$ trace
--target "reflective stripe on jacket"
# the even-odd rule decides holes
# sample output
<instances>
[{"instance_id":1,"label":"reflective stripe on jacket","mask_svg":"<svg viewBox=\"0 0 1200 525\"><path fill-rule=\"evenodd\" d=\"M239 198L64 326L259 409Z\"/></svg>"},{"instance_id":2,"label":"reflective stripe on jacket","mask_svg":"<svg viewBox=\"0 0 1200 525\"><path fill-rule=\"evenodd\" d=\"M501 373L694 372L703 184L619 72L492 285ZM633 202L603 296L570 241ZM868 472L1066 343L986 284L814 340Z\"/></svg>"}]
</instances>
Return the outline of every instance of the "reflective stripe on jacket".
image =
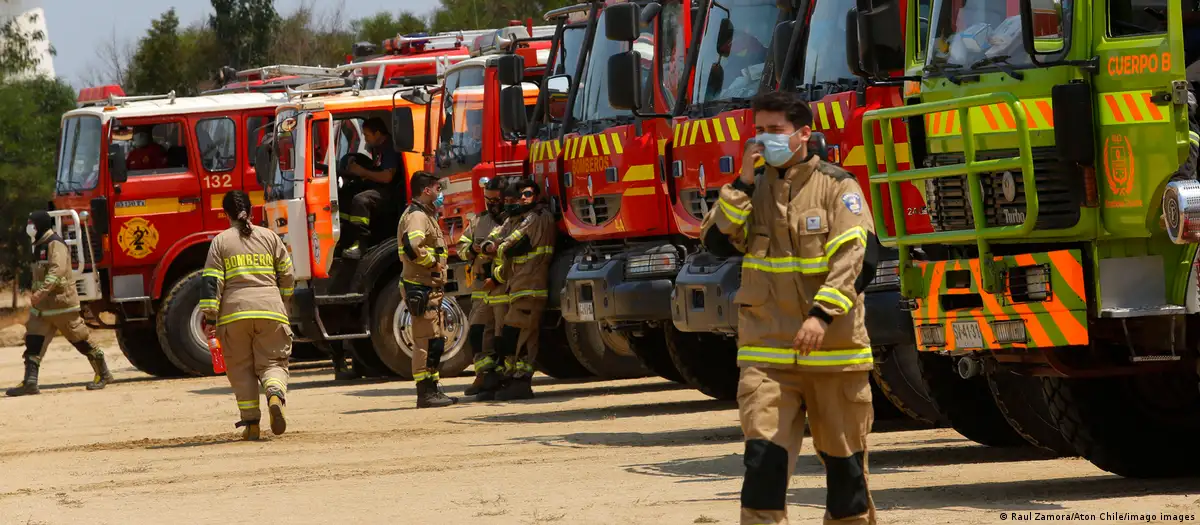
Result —
<instances>
[{"instance_id":1,"label":"reflective stripe on jacket","mask_svg":"<svg viewBox=\"0 0 1200 525\"><path fill-rule=\"evenodd\" d=\"M251 226L251 235L243 236L237 228L227 229L213 239L202 275L205 286L199 305L207 317L221 325L247 319L267 319L289 324L286 300L293 295L294 283L292 263L288 250L278 235L271 230L257 226Z\"/></svg>"},{"instance_id":2,"label":"reflective stripe on jacket","mask_svg":"<svg viewBox=\"0 0 1200 525\"><path fill-rule=\"evenodd\" d=\"M80 311L80 305L76 289L75 280L71 271L72 265L70 250L61 237L52 230L47 230L34 246L33 286L35 292L42 291L45 295L35 304L31 305L30 314L34 316L50 316Z\"/></svg>"},{"instance_id":3,"label":"reflective stripe on jacket","mask_svg":"<svg viewBox=\"0 0 1200 525\"><path fill-rule=\"evenodd\" d=\"M434 210L414 201L401 217L397 232L402 270L402 279L406 282L442 289L446 281L445 268L447 261L446 243L440 226L437 221Z\"/></svg>"}]
</instances>

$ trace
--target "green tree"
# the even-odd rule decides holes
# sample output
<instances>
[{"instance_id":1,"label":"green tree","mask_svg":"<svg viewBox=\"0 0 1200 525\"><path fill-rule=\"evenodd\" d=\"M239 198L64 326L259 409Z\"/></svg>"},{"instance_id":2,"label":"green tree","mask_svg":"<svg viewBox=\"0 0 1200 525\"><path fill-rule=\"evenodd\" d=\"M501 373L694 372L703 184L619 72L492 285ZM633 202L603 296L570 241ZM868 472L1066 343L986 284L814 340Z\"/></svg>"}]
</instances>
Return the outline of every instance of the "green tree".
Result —
<instances>
[{"instance_id":1,"label":"green tree","mask_svg":"<svg viewBox=\"0 0 1200 525\"><path fill-rule=\"evenodd\" d=\"M215 12L209 19L209 24L221 49L226 65L236 68L241 68L265 65L269 49L280 21L272 0L210 0Z\"/></svg>"},{"instance_id":2,"label":"green tree","mask_svg":"<svg viewBox=\"0 0 1200 525\"><path fill-rule=\"evenodd\" d=\"M400 34L418 33L427 31L427 21L411 12L403 11L395 18L391 13L384 11L371 16L356 20L351 23L350 27L357 41L366 41L377 45L386 39L393 38Z\"/></svg>"},{"instance_id":3,"label":"green tree","mask_svg":"<svg viewBox=\"0 0 1200 525\"><path fill-rule=\"evenodd\" d=\"M431 17L431 28L438 32L458 30L490 29L504 27L512 20L524 20L530 17L539 22L547 11L575 3L575 0L440 0L440 6Z\"/></svg>"},{"instance_id":4,"label":"green tree","mask_svg":"<svg viewBox=\"0 0 1200 525\"><path fill-rule=\"evenodd\" d=\"M186 85L181 39L179 32L179 20L173 7L151 22L151 27L139 42L136 51L130 64L127 79L129 92L139 94L153 94L164 93L175 90L178 95L186 95L195 91L195 86Z\"/></svg>"},{"instance_id":5,"label":"green tree","mask_svg":"<svg viewBox=\"0 0 1200 525\"><path fill-rule=\"evenodd\" d=\"M6 19L0 19L0 82L13 75L26 72L38 66L40 61L36 53L36 45L46 40L46 34L42 31L28 31L22 28L22 23L37 23L38 15L34 14L28 14L21 17L13 17ZM50 54L54 54L53 47ZM8 0L3 1L8 4Z\"/></svg>"}]
</instances>

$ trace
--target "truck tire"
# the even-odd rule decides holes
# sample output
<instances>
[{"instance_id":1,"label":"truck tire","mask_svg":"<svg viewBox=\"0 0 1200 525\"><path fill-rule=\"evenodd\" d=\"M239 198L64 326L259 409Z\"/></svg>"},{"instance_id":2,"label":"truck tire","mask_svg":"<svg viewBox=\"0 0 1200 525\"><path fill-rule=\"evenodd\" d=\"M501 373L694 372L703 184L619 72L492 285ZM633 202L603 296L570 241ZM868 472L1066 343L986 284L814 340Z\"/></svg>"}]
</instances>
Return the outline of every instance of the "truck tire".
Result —
<instances>
[{"instance_id":1,"label":"truck tire","mask_svg":"<svg viewBox=\"0 0 1200 525\"><path fill-rule=\"evenodd\" d=\"M652 327L645 330L644 335L638 336L625 336L628 340L631 350L643 364L647 368L654 374L677 383L688 384L677 368L672 360L667 346L666 337L662 327Z\"/></svg>"},{"instance_id":2,"label":"truck tire","mask_svg":"<svg viewBox=\"0 0 1200 525\"><path fill-rule=\"evenodd\" d=\"M671 360L679 374L691 386L707 396L720 400L734 400L736 397L740 373L737 363L737 349L736 340L716 334L680 331L670 322L665 327L664 340Z\"/></svg>"},{"instance_id":3,"label":"truck tire","mask_svg":"<svg viewBox=\"0 0 1200 525\"><path fill-rule=\"evenodd\" d=\"M372 331L370 341L377 356L384 366L395 375L407 379L412 379L412 353L411 318L406 304L402 297L400 277L396 277L377 293L371 312ZM466 316L455 297L446 297L441 303L446 333L445 351L442 357L439 372L443 377L456 377L472 363L472 356L466 344Z\"/></svg>"},{"instance_id":4,"label":"truck tire","mask_svg":"<svg viewBox=\"0 0 1200 525\"><path fill-rule=\"evenodd\" d=\"M592 377L594 374L579 361L571 350L566 332L568 323L562 322L555 325L544 320L541 329L538 352L535 357L535 365L536 369L547 375L556 379L572 379Z\"/></svg>"},{"instance_id":5,"label":"truck tire","mask_svg":"<svg viewBox=\"0 0 1200 525\"><path fill-rule=\"evenodd\" d=\"M1034 446L1062 457L1077 455L1073 445L1063 436L1049 410L1049 405L1042 388L1042 380L1038 377L1021 375L1009 370L993 369L986 374L989 387L997 406L1014 430Z\"/></svg>"},{"instance_id":6,"label":"truck tire","mask_svg":"<svg viewBox=\"0 0 1200 525\"><path fill-rule=\"evenodd\" d=\"M937 410L921 377L917 351L915 345L899 345L886 350L882 359L876 361L872 373L872 378L885 399L898 410L913 420L932 427L945 426L945 420Z\"/></svg>"},{"instance_id":7,"label":"truck tire","mask_svg":"<svg viewBox=\"0 0 1200 525\"><path fill-rule=\"evenodd\" d=\"M117 343L123 355L138 370L152 376L166 378L181 377L186 375L168 359L162 349L154 321L133 323L125 322L118 323L115 330Z\"/></svg>"},{"instance_id":8,"label":"truck tire","mask_svg":"<svg viewBox=\"0 0 1200 525\"><path fill-rule=\"evenodd\" d=\"M1156 478L1193 476L1200 471L1200 449L1195 446L1200 430L1200 393L1196 373L1183 373L1089 379L1043 378L1043 389L1049 402L1050 412L1065 437L1083 457L1101 469L1123 477L1136 478Z\"/></svg>"},{"instance_id":9,"label":"truck tire","mask_svg":"<svg viewBox=\"0 0 1200 525\"><path fill-rule=\"evenodd\" d=\"M212 358L202 326L203 317L199 308L199 302L203 294L202 272L198 270L185 275L172 286L161 302L156 323L158 338L166 356L173 364L187 375L199 377L216 375L212 368Z\"/></svg>"},{"instance_id":10,"label":"truck tire","mask_svg":"<svg viewBox=\"0 0 1200 525\"><path fill-rule=\"evenodd\" d=\"M869 384L871 389L873 402L872 404L875 421L898 420L906 421L910 418L891 403L886 401L886 397L872 373L869 377Z\"/></svg>"},{"instance_id":11,"label":"truck tire","mask_svg":"<svg viewBox=\"0 0 1200 525\"><path fill-rule=\"evenodd\" d=\"M952 358L927 352L919 352L918 358L923 381L938 412L944 416L951 427L966 438L986 446L999 447L1013 447L1028 446L1026 440L1011 427L993 400L985 378L981 375L966 379L960 377L954 367L955 362Z\"/></svg>"},{"instance_id":12,"label":"truck tire","mask_svg":"<svg viewBox=\"0 0 1200 525\"><path fill-rule=\"evenodd\" d=\"M620 355L605 343L600 325L594 322L574 323L564 321L564 328L567 345L580 364L595 376L601 379L626 379L650 376L650 371L634 356Z\"/></svg>"}]
</instances>

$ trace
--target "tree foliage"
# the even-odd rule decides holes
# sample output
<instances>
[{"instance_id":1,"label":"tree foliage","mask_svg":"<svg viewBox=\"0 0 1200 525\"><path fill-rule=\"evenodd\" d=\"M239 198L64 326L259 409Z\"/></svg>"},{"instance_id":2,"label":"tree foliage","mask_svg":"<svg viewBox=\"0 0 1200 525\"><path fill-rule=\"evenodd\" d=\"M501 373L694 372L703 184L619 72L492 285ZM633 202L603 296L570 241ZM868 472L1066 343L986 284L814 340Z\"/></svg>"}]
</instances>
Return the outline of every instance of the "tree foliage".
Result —
<instances>
[{"instance_id":1,"label":"tree foliage","mask_svg":"<svg viewBox=\"0 0 1200 525\"><path fill-rule=\"evenodd\" d=\"M31 71L39 65L40 61L36 51L36 46L47 39L45 32L40 30L28 30L23 26L35 24L38 20L38 14L30 13L6 19L0 19L0 82L12 76ZM50 54L54 54L53 47ZM8 0L2 0L7 4Z\"/></svg>"},{"instance_id":2,"label":"tree foliage","mask_svg":"<svg viewBox=\"0 0 1200 525\"><path fill-rule=\"evenodd\" d=\"M179 32L179 21L174 8L170 8L157 19L153 20L147 34L139 42L127 75L128 89L135 93L164 93L174 90L179 94L189 93L192 88L187 87L184 75L186 53Z\"/></svg>"},{"instance_id":3,"label":"tree foliage","mask_svg":"<svg viewBox=\"0 0 1200 525\"><path fill-rule=\"evenodd\" d=\"M383 12L351 22L351 31L356 35L356 41L373 43L377 45L386 39L392 38L400 34L407 34L424 32L428 30L426 19L407 11L403 11L394 17L390 12Z\"/></svg>"},{"instance_id":4,"label":"tree foliage","mask_svg":"<svg viewBox=\"0 0 1200 525\"><path fill-rule=\"evenodd\" d=\"M237 68L245 66L261 65L266 59L272 39L279 24L279 17L274 7L273 0L210 0L215 13L209 19L209 25L221 49L225 64Z\"/></svg>"}]
</instances>

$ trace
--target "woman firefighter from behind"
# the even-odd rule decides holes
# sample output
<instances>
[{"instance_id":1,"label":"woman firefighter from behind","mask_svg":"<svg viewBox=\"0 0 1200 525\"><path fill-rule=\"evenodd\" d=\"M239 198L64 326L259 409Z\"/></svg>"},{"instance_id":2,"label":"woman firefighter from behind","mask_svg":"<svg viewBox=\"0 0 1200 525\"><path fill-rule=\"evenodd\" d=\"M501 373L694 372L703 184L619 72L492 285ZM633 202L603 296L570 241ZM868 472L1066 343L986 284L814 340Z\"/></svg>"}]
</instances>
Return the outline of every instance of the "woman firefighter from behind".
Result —
<instances>
[{"instance_id":1,"label":"woman firefighter from behind","mask_svg":"<svg viewBox=\"0 0 1200 525\"><path fill-rule=\"evenodd\" d=\"M258 440L260 432L260 386L266 393L270 412L272 433L280 436L286 429L284 409L289 372L288 366L293 338L286 303L293 293L292 263L287 249L278 235L270 230L250 224L251 203L246 193L234 190L225 195L222 206L231 223L231 228L219 234L212 242L203 274L205 286L200 306L207 320L206 327L209 337L216 335L222 346L229 380L235 395L241 418L236 427L244 427L243 439Z\"/></svg>"}]
</instances>

